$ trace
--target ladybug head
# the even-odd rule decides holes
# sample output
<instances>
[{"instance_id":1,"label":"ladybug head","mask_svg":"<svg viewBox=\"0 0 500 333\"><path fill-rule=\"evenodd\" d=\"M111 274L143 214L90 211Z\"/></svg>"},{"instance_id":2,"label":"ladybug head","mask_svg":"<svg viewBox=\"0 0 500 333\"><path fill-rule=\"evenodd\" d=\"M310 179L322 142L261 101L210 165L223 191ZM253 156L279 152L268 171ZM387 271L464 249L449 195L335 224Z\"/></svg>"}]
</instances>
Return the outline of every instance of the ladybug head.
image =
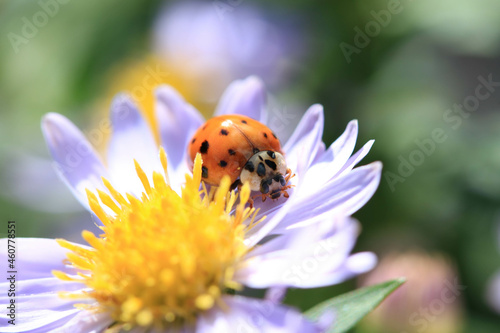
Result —
<instances>
[{"instance_id":1,"label":"ladybug head","mask_svg":"<svg viewBox=\"0 0 500 333\"><path fill-rule=\"evenodd\" d=\"M273 199L273 194L275 193L277 199L280 195L280 190L286 185L285 176L287 171L287 167L285 159L281 153L269 150L267 151L261 151L256 153L248 160L240 174L240 181L243 183L248 182L252 191L259 191L263 194L268 194L268 192Z\"/></svg>"}]
</instances>

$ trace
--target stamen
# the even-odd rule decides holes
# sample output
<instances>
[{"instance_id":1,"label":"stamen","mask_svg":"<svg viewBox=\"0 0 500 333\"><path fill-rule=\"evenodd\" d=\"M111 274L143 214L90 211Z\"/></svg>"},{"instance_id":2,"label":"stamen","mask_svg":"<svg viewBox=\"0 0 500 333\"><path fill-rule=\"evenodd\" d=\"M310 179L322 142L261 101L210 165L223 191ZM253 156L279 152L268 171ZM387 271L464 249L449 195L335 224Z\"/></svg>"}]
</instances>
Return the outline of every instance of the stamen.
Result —
<instances>
[{"instance_id":1,"label":"stamen","mask_svg":"<svg viewBox=\"0 0 500 333\"><path fill-rule=\"evenodd\" d=\"M163 147L160 147L160 161L162 165L166 179L166 183L169 184L170 184L170 180L169 179L167 165L168 167L167 157L166 153Z\"/></svg>"},{"instance_id":2,"label":"stamen","mask_svg":"<svg viewBox=\"0 0 500 333\"><path fill-rule=\"evenodd\" d=\"M110 196L106 193L98 189L97 190L99 197L103 204L110 208L115 214L119 214L121 210L116 204Z\"/></svg>"},{"instance_id":3,"label":"stamen","mask_svg":"<svg viewBox=\"0 0 500 333\"><path fill-rule=\"evenodd\" d=\"M151 189L149 181L146 175L143 170L140 166L138 162L134 159L134 163L137 174L140 179L145 190L148 195L151 195Z\"/></svg>"},{"instance_id":4,"label":"stamen","mask_svg":"<svg viewBox=\"0 0 500 333\"><path fill-rule=\"evenodd\" d=\"M117 327L124 328L143 327L170 328L196 319L198 313L208 310L214 306L224 306L221 296L226 289L240 290L242 286L234 280L236 268L248 250L244 243L245 233L254 222L256 210L245 207L250 195L249 184L242 185L239 195L230 191L230 177L223 178L219 187L211 187L209 193L201 178L202 155L195 156L193 175L186 175L186 183L180 196L169 187L167 168L167 158L164 150L160 148L160 160L166 175L153 171L151 184L138 162L134 161L137 174L144 188L144 193L138 198L130 194L121 194L104 178L103 183L109 193L97 190L97 195L87 190L90 207L103 224L104 234L97 236L86 230L81 235L92 248L91 250L59 239L59 244L71 251L67 256L68 263L81 270L75 277L62 272L53 272L54 276L66 281L78 281L84 283L89 291L84 295L97 301L99 310L109 312L117 322ZM108 207L114 214L109 216L104 207Z\"/></svg>"}]
</instances>

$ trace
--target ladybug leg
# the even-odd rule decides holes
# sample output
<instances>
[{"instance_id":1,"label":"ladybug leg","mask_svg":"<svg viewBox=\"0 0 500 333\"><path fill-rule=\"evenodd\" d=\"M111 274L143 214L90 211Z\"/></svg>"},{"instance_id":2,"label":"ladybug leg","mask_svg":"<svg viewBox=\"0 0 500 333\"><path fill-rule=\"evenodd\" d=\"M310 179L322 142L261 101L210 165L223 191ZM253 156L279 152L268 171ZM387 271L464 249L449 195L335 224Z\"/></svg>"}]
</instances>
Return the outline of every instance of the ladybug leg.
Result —
<instances>
[{"instance_id":1,"label":"ladybug leg","mask_svg":"<svg viewBox=\"0 0 500 333\"><path fill-rule=\"evenodd\" d=\"M287 168L286 174L285 177L285 183L289 183L288 182L291 178L295 177L295 174L292 174L292 172L290 168Z\"/></svg>"},{"instance_id":2,"label":"ladybug leg","mask_svg":"<svg viewBox=\"0 0 500 333\"><path fill-rule=\"evenodd\" d=\"M289 195L287 191L289 189L295 187L295 185L287 185L285 186L280 189L280 193L286 198L289 198ZM292 175L294 176L288 177L291 178L296 175ZM287 181L288 183L288 180Z\"/></svg>"},{"instance_id":3,"label":"ladybug leg","mask_svg":"<svg viewBox=\"0 0 500 333\"><path fill-rule=\"evenodd\" d=\"M250 196L248 200L248 201L250 209L252 209L254 206L254 201Z\"/></svg>"},{"instance_id":4,"label":"ladybug leg","mask_svg":"<svg viewBox=\"0 0 500 333\"><path fill-rule=\"evenodd\" d=\"M242 184L240 180L241 179L238 179L232 183L230 187L231 192L232 191L236 189L237 187L239 192L241 189Z\"/></svg>"},{"instance_id":5,"label":"ladybug leg","mask_svg":"<svg viewBox=\"0 0 500 333\"><path fill-rule=\"evenodd\" d=\"M269 195L265 194L260 193L262 194L257 194L252 197L249 198L250 209L251 208L253 208L254 200L256 198L260 197L263 203L265 201L267 196Z\"/></svg>"},{"instance_id":6,"label":"ladybug leg","mask_svg":"<svg viewBox=\"0 0 500 333\"><path fill-rule=\"evenodd\" d=\"M295 185L290 185L292 184L284 186L280 189L280 191L283 195L285 198L289 198L289 195L287 191L289 189L295 187ZM285 184L288 184L289 180L294 177L296 176L296 174L292 174L292 172L290 168L287 168L287 171L285 177Z\"/></svg>"}]
</instances>

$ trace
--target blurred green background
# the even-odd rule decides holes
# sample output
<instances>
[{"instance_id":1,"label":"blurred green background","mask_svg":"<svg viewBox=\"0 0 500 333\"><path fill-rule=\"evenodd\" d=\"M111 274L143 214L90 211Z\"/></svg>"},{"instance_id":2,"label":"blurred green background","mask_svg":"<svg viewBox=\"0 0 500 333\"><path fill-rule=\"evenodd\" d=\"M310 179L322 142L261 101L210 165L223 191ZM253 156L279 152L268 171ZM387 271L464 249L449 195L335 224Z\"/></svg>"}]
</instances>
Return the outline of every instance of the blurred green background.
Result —
<instances>
[{"instance_id":1,"label":"blurred green background","mask_svg":"<svg viewBox=\"0 0 500 333\"><path fill-rule=\"evenodd\" d=\"M372 138L377 141L363 164L380 159L385 165L379 189L371 201L355 215L364 227L356 249L373 251L383 258L387 253L416 250L444 255L466 288L457 301L462 309L457 332L499 332L500 316L493 311L486 300L488 281L500 267L499 232L500 206L500 83L500 50L500 1L494 0L333 1L232 1L208 1L215 11L222 9L226 16L235 15L249 6L260 12L269 23L279 28L287 44L281 57L287 60L269 68L273 76L265 77L277 109L301 110L313 103L324 104L326 120L324 140L327 146L341 134L350 119L359 119L360 131L357 148ZM65 237L79 241L79 229L92 229L92 221L53 173L40 129L40 119L47 112L61 112L85 131L94 128L107 113L111 95L126 87L122 80L134 80L129 68L152 61L154 24L163 8L170 3L163 1L60 1L57 8L44 7L49 1L0 1L0 188L1 221L16 220L18 236L37 237ZM337 286L309 291L291 290L285 301L305 309L331 296L356 288L355 280ZM167 78L208 116L214 108L213 100L197 100L197 91L179 77L184 69L175 67L175 75ZM48 12L47 22L31 30L25 21L32 22L40 11ZM376 332L370 323L356 328L357 332ZM442 130L440 143L433 140L432 132ZM417 331L418 325L409 325L407 332ZM247 72L236 72L235 78L246 77Z\"/></svg>"}]
</instances>

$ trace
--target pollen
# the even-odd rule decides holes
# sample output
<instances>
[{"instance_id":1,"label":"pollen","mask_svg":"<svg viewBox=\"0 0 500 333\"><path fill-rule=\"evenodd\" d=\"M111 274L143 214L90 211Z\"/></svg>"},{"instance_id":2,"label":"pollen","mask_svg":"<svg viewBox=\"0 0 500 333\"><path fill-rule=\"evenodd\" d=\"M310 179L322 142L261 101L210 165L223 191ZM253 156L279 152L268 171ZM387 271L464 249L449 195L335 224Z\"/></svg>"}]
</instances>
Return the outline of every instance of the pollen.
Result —
<instances>
[{"instance_id":1,"label":"pollen","mask_svg":"<svg viewBox=\"0 0 500 333\"><path fill-rule=\"evenodd\" d=\"M160 149L160 160L164 168L164 174L154 172L150 182L138 163L136 167L137 175L143 183L144 191L140 197L118 193L107 180L103 181L109 192L99 191L95 194L87 190L90 206L102 223L102 234L96 235L86 230L81 234L91 247L83 247L58 239L60 245L70 250L67 257L70 263L81 270L79 276L69 276L61 272L53 272L59 279L80 281L86 285L85 296L96 300L97 310L109 312L117 323L125 328L138 326L161 328L173 327L194 321L200 313L218 305L224 306L220 295L242 287L233 279L236 268L249 249L244 244L245 233L254 221L256 210L246 207L250 191L248 185L244 185L239 195L230 191L229 177L223 179L217 190L209 192L201 185L201 155L196 156L193 175L186 175L186 182L179 195L169 187L166 170L167 162L165 151Z\"/></svg>"}]
</instances>

